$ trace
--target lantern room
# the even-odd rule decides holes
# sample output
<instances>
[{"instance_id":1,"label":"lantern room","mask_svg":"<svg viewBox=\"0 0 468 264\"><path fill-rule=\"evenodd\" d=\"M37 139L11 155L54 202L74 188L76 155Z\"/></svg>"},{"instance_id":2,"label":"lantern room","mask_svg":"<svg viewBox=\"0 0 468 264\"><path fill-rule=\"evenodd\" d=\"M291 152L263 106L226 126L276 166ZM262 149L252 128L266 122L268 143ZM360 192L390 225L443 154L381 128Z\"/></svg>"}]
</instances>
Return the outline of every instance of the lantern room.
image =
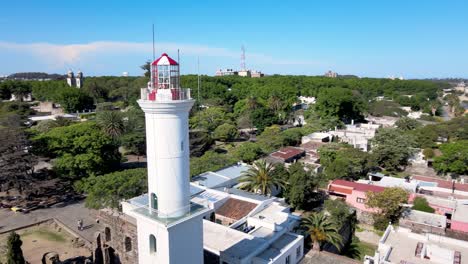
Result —
<instances>
[{"instance_id":1,"label":"lantern room","mask_svg":"<svg viewBox=\"0 0 468 264\"><path fill-rule=\"evenodd\" d=\"M179 87L180 81L180 77L179 66L178 62L169 57L166 53L163 53L160 58L154 61L151 65L151 85L153 89L177 89L181 87Z\"/></svg>"}]
</instances>

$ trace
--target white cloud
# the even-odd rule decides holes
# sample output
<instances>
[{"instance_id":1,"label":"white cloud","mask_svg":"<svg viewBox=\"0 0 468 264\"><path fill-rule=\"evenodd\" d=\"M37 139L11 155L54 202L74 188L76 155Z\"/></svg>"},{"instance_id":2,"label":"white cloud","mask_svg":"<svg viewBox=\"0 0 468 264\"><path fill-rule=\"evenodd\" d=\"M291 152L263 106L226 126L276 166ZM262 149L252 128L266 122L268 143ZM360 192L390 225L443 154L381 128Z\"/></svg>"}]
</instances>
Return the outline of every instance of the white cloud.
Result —
<instances>
[{"instance_id":1,"label":"white cloud","mask_svg":"<svg viewBox=\"0 0 468 264\"><path fill-rule=\"evenodd\" d=\"M63 44L41 43L29 43L25 44L0 41L0 52L15 52L28 53L40 60L46 62L51 68L62 68L79 63L82 64L91 63L90 58L95 58L100 55L112 55L119 56L119 54L152 54L152 44L143 42L127 42L101 41L79 44ZM189 55L215 57L221 57L235 59L240 58L240 52L226 49L201 45L172 43L155 43L156 50L160 51L163 50L169 53L175 54L179 48L184 55ZM317 63L312 61L298 60L293 60L281 58L274 58L268 55L253 53L246 54L250 62L254 62L258 65L264 64L277 65L316 65Z\"/></svg>"}]
</instances>

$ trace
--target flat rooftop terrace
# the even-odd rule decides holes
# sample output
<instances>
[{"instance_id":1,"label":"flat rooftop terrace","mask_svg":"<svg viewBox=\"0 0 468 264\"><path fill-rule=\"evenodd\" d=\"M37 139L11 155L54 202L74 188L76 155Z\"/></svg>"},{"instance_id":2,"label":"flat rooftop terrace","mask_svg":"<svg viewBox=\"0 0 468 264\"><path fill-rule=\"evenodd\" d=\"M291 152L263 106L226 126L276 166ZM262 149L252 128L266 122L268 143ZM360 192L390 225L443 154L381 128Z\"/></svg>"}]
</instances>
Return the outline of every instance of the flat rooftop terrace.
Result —
<instances>
[{"instance_id":1,"label":"flat rooftop terrace","mask_svg":"<svg viewBox=\"0 0 468 264\"><path fill-rule=\"evenodd\" d=\"M251 254L253 250L263 245L266 241L265 239L259 238L228 227L205 220L203 220L204 248L209 250L218 255L222 252L227 255L234 258L241 259Z\"/></svg>"},{"instance_id":2,"label":"flat rooftop terrace","mask_svg":"<svg viewBox=\"0 0 468 264\"><path fill-rule=\"evenodd\" d=\"M388 259L392 263L401 263L401 261L406 261L406 263L421 264L429 264L433 263L448 264L454 263L453 261L455 250L461 253L461 263L468 263L468 242L464 241L456 240L441 236L430 234L432 235L424 235L412 233L407 229L403 228L399 228L394 231L389 232L388 236L383 245L392 246ZM418 246L418 242L422 243L424 247L428 247L427 254L431 258L429 259L415 256L415 253Z\"/></svg>"}]
</instances>

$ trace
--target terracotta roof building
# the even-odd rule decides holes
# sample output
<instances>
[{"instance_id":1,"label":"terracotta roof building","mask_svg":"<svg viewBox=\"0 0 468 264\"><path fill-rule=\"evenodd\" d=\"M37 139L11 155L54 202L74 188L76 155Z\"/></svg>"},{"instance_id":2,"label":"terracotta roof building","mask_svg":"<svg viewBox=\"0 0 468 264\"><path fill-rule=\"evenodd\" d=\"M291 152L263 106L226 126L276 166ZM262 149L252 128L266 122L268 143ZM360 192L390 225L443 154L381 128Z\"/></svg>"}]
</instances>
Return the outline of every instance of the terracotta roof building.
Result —
<instances>
[{"instance_id":1,"label":"terracotta roof building","mask_svg":"<svg viewBox=\"0 0 468 264\"><path fill-rule=\"evenodd\" d=\"M216 209L215 216L216 222L225 225L230 225L248 215L257 205L257 204L246 201L233 198L229 198L217 211Z\"/></svg>"},{"instance_id":2,"label":"terracotta roof building","mask_svg":"<svg viewBox=\"0 0 468 264\"><path fill-rule=\"evenodd\" d=\"M279 161L286 163L292 163L296 161L305 155L305 151L303 149L292 147L284 147L277 151L270 154L270 157Z\"/></svg>"}]
</instances>

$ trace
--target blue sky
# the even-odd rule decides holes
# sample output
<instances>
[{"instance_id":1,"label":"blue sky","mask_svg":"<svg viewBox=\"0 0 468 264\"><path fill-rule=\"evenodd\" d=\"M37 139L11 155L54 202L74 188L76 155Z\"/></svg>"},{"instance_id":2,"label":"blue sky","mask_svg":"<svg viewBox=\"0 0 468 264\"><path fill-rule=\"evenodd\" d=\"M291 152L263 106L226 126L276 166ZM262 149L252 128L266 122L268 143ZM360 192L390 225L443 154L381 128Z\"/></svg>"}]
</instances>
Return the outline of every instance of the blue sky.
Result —
<instances>
[{"instance_id":1,"label":"blue sky","mask_svg":"<svg viewBox=\"0 0 468 264\"><path fill-rule=\"evenodd\" d=\"M86 75L119 75L126 70L132 75L142 75L139 65L152 58L151 41L151 25L155 23L156 35L156 53L168 52L172 57L177 58L177 49L181 50L181 71L185 73L197 73L197 57L200 57L200 73L212 75L219 68L239 68L241 44L246 47L246 66L266 73L320 75L330 69L342 74L375 77L400 76L407 78L448 77L468 77L468 1L458 0L445 1L437 0L365 0L253 1L149 1L54 1L4 1L0 8L0 75L26 71L41 71L53 73L64 73L69 68L82 70Z\"/></svg>"}]
</instances>

